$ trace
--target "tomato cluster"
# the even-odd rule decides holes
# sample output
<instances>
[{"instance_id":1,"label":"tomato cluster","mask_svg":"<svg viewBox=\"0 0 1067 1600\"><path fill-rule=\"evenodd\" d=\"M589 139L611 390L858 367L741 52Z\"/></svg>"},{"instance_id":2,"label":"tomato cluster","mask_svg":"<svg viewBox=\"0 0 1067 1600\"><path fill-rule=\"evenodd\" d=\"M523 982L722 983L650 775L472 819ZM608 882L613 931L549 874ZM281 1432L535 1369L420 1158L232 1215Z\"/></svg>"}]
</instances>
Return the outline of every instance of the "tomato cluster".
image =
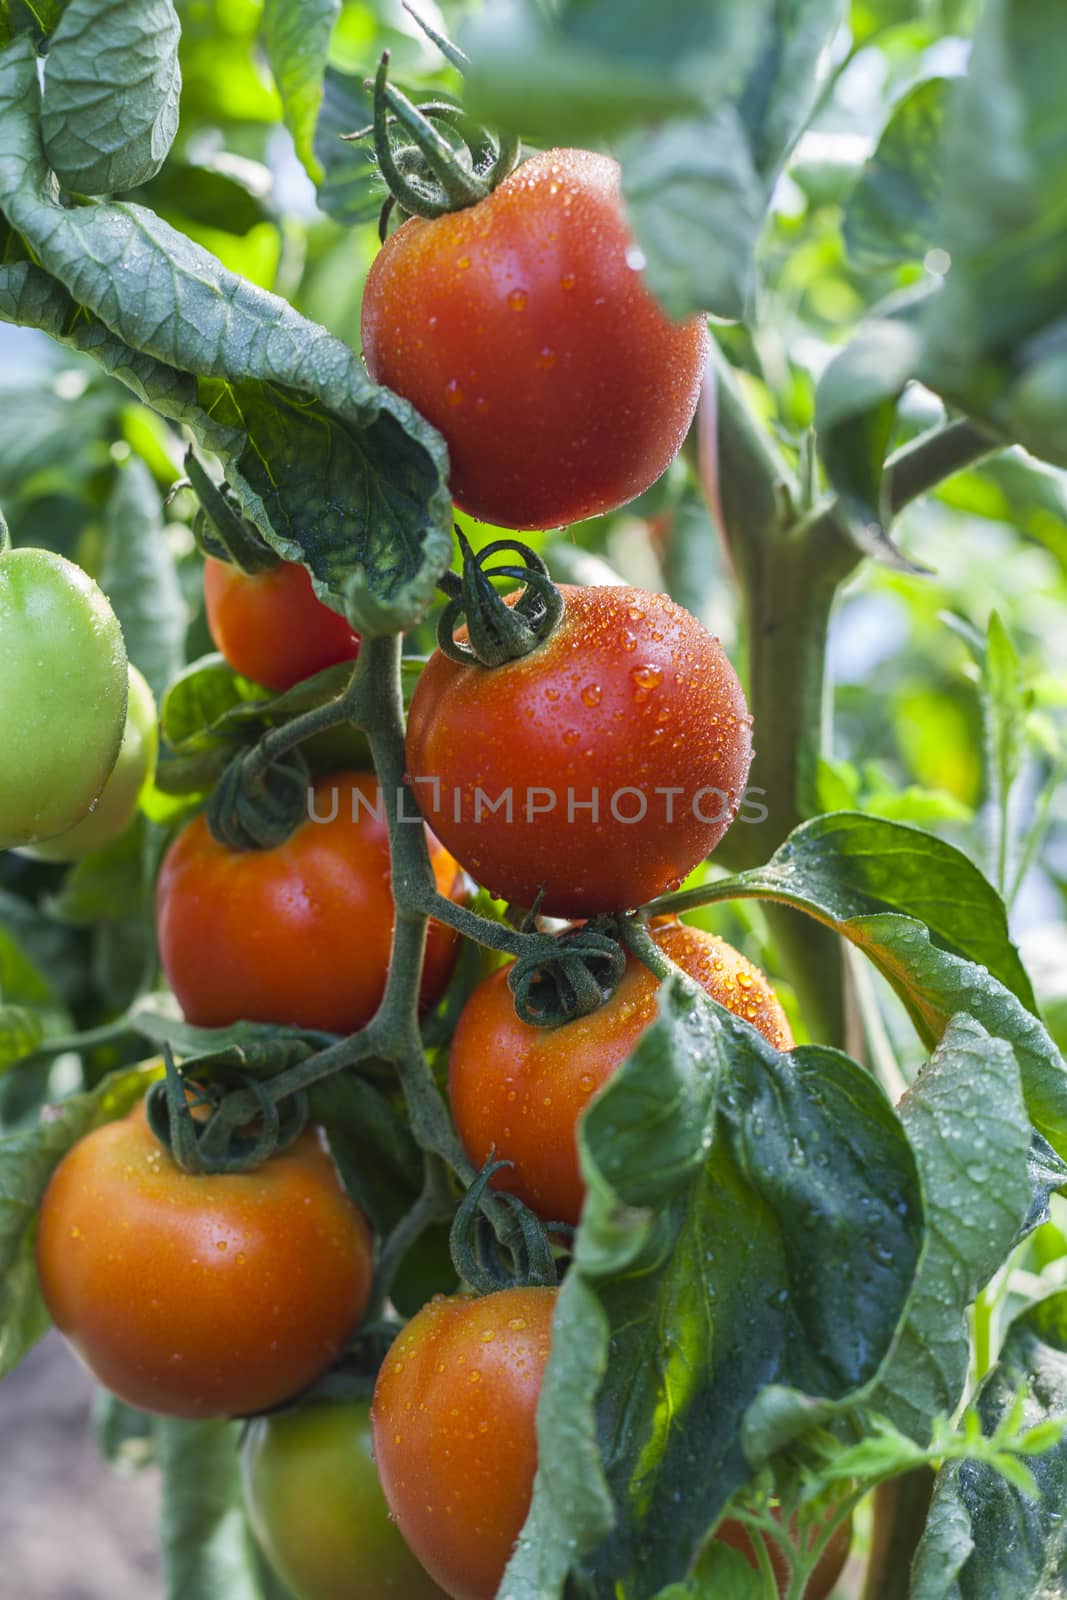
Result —
<instances>
[{"instance_id":1,"label":"tomato cluster","mask_svg":"<svg viewBox=\"0 0 1067 1600\"><path fill-rule=\"evenodd\" d=\"M399 1332L379 1371L372 1401L300 1396L349 1346L371 1302L375 1252L369 1223L342 1185L322 1129L312 1127L254 1170L187 1171L158 1141L142 1108L81 1140L54 1171L36 1236L39 1279L50 1313L100 1381L142 1409L183 1417L253 1416L241 1449L248 1516L267 1556L300 1600L371 1600L383 1595L488 1600L496 1593L530 1507L537 1461L536 1408L550 1350L556 1288L528 1285L431 1299ZM483 665L464 628L423 667L406 734L406 789L387 795L373 774L346 768L316 778L289 837L264 849L234 849L198 815L170 843L156 885L159 958L188 1023L212 1029L244 1021L349 1036L381 1014L396 924L388 807L403 804L424 835L440 912L467 899L470 879L523 911L570 918L619 917L671 890L714 848L741 808L752 757L751 723L741 686L718 640L668 596L623 586L560 589L556 625L516 659ZM704 318L674 325L648 293L622 209L616 163L585 151L552 151L530 160L481 204L432 223L409 219L385 245L369 276L362 323L370 373L405 396L446 435L456 503L516 528L552 525L613 508L643 490L671 461L692 418L708 346ZM505 1159L494 1179L546 1223L578 1225L584 1200L577 1145L579 1120L656 1015L658 979L630 956L617 987L596 1011L548 1028L519 1019L505 967L476 985L463 1002L451 1045L447 1082L455 1126L472 1168ZM348 621L318 600L305 567L285 562L254 574L209 557L203 573L211 638L234 671L276 693L361 652ZM154 708L134 675L124 744L115 642L104 629L83 662L106 708L63 759L80 782L71 815L4 815L0 825L20 844L51 830L59 859L98 845L135 800L154 757ZM660 952L782 1051L793 1045L788 1022L765 976L722 940L662 916L649 924ZM408 1028L445 993L458 955L455 928L431 921ZM56 608L93 608L96 598L46 562L37 577L67 589ZM0 605L18 572L0 561ZM96 810L68 832L113 772Z\"/></svg>"}]
</instances>

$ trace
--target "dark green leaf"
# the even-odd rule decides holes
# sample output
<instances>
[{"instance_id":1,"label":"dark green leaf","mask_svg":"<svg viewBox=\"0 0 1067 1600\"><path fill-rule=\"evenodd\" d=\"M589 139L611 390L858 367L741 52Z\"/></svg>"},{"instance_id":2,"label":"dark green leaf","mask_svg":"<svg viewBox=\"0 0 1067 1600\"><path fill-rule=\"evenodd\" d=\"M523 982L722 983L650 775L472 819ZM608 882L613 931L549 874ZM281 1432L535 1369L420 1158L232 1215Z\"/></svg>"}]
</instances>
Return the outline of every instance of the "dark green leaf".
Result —
<instances>
[{"instance_id":1,"label":"dark green leaf","mask_svg":"<svg viewBox=\"0 0 1067 1600\"><path fill-rule=\"evenodd\" d=\"M875 1376L902 1313L918 1258L921 1215L917 1176L901 1126L869 1075L837 1053L812 1047L782 1058L753 1030L680 982L669 980L660 992L660 1017L582 1119L579 1138L589 1191L571 1275L595 1295L608 1327L607 1370L597 1407L604 1470L619 1514L615 1531L589 1556L594 1521L587 1513L563 1531L574 1542L592 1593L637 1598L682 1578L709 1526L750 1470L739 1441L743 1413L766 1384L785 1383L836 1402L864 1388ZM603 1349L605 1331L567 1279L577 1326L569 1346L593 1363L589 1345ZM546 1475L563 1468L548 1437ZM544 1392L564 1380L563 1359Z\"/></svg>"},{"instance_id":2,"label":"dark green leaf","mask_svg":"<svg viewBox=\"0 0 1067 1600\"><path fill-rule=\"evenodd\" d=\"M423 1160L408 1126L388 1098L364 1078L350 1073L335 1075L312 1088L310 1098L311 1116L325 1127L343 1180L353 1197L370 1218L377 1234L387 1234L410 1208L422 1187Z\"/></svg>"},{"instance_id":3,"label":"dark green leaf","mask_svg":"<svg viewBox=\"0 0 1067 1600\"><path fill-rule=\"evenodd\" d=\"M158 698L184 662L184 641L188 618L187 607L178 582L174 558L166 540L161 498L146 465L134 456L118 474L106 507L106 521L99 580L120 621L130 660L142 673Z\"/></svg>"},{"instance_id":4,"label":"dark green leaf","mask_svg":"<svg viewBox=\"0 0 1067 1600\"><path fill-rule=\"evenodd\" d=\"M331 36L341 9L341 0L266 0L261 24L262 38L283 105L286 124L292 134L297 155L314 181L319 183L323 174L312 145L323 91L323 78Z\"/></svg>"},{"instance_id":5,"label":"dark green leaf","mask_svg":"<svg viewBox=\"0 0 1067 1600\"><path fill-rule=\"evenodd\" d=\"M73 865L59 889L48 901L48 910L53 916L76 925L92 926L137 917L144 903L146 889L143 868L145 834L142 819L135 818L134 823L115 839L89 854Z\"/></svg>"},{"instance_id":6,"label":"dark green leaf","mask_svg":"<svg viewBox=\"0 0 1067 1600\"><path fill-rule=\"evenodd\" d=\"M64 185L77 194L92 195L120 192L147 181L162 167L177 131L181 76L178 58L180 27L172 0L68 0L48 51L40 126L49 162Z\"/></svg>"},{"instance_id":7,"label":"dark green leaf","mask_svg":"<svg viewBox=\"0 0 1067 1600\"><path fill-rule=\"evenodd\" d=\"M53 1169L72 1146L93 1129L124 1115L143 1093L152 1076L141 1069L127 1069L110 1075L91 1091L68 1098L33 1129L0 1138L0 1375L12 1370L47 1326L47 1318L41 1305L33 1259L33 1237L37 1210Z\"/></svg>"},{"instance_id":8,"label":"dark green leaf","mask_svg":"<svg viewBox=\"0 0 1067 1600\"><path fill-rule=\"evenodd\" d=\"M1062 1511L1067 1491L1067 1438L1062 1437L1049 1451L1029 1458L1027 1465L1039 1492L1035 1500L985 1462L949 1463L938 1476L926 1531L917 1552L911 1593L914 1600L1048 1600L1067 1586L1067 1534ZM1048 1421L1067 1422L1067 1291L1060 1290L1023 1312L1011 1325L997 1364L983 1385L977 1405L985 1434L992 1434L1022 1400L1019 1426L1034 1428Z\"/></svg>"},{"instance_id":9,"label":"dark green leaf","mask_svg":"<svg viewBox=\"0 0 1067 1600\"><path fill-rule=\"evenodd\" d=\"M14 1004L2 1004L0 1008L0 1073L33 1053L44 1037L44 1023L40 1014Z\"/></svg>"},{"instance_id":10,"label":"dark green leaf","mask_svg":"<svg viewBox=\"0 0 1067 1600\"><path fill-rule=\"evenodd\" d=\"M184 162L173 156L151 182L130 194L130 200L148 207L171 220L180 219L194 225L243 236L273 215L269 202L271 179L268 169L254 162L219 152L196 163Z\"/></svg>"},{"instance_id":11,"label":"dark green leaf","mask_svg":"<svg viewBox=\"0 0 1067 1600\"><path fill-rule=\"evenodd\" d=\"M760 53L740 97L739 109L751 143L755 164L768 194L805 125L816 100L819 64L846 12L846 0L773 0L773 16L761 30Z\"/></svg>"},{"instance_id":12,"label":"dark green leaf","mask_svg":"<svg viewBox=\"0 0 1067 1600\"><path fill-rule=\"evenodd\" d=\"M861 550L905 570L917 570L892 544L885 530L886 516L882 502L884 462L895 421L897 401L919 362L919 334L908 316L870 320L826 369L816 391L816 422L819 450L829 478L840 498L842 512L851 537Z\"/></svg>"},{"instance_id":13,"label":"dark green leaf","mask_svg":"<svg viewBox=\"0 0 1067 1600\"><path fill-rule=\"evenodd\" d=\"M744 316L752 290L754 249L764 215L764 196L752 159L745 131L733 106L724 106L703 118L674 118L655 130L638 132L622 141L619 150L628 215L644 256L647 282L669 313L678 319L699 310L734 319Z\"/></svg>"},{"instance_id":14,"label":"dark green leaf","mask_svg":"<svg viewBox=\"0 0 1067 1600\"><path fill-rule=\"evenodd\" d=\"M953 1413L963 1393L971 1353L966 1308L1007 1256L1031 1208L1032 1186L1028 1163L1032 1136L1012 1049L969 1018L957 1017L950 1024L936 1052L898 1108L918 1163L928 1229L916 1285L890 1360L867 1404L923 1446L928 1443L933 1416Z\"/></svg>"},{"instance_id":15,"label":"dark green leaf","mask_svg":"<svg viewBox=\"0 0 1067 1600\"><path fill-rule=\"evenodd\" d=\"M114 1471L127 1474L135 1472L154 1462L156 1449L155 1426L157 1419L127 1404L105 1390L98 1387L93 1394L92 1417L93 1435L100 1455Z\"/></svg>"},{"instance_id":16,"label":"dark green leaf","mask_svg":"<svg viewBox=\"0 0 1067 1600\"><path fill-rule=\"evenodd\" d=\"M931 78L912 87L897 101L873 155L867 161L858 184L847 205L845 215L845 240L850 254L860 265L882 267L922 259L933 245L939 244L938 222L943 190L942 134L949 83L944 78Z\"/></svg>"},{"instance_id":17,"label":"dark green leaf","mask_svg":"<svg viewBox=\"0 0 1067 1600\"><path fill-rule=\"evenodd\" d=\"M166 1600L262 1600L253 1538L244 1515L237 1456L240 1424L217 1421L192 1423L157 1417L154 1424L156 1451L163 1478L161 1539Z\"/></svg>"},{"instance_id":18,"label":"dark green leaf","mask_svg":"<svg viewBox=\"0 0 1067 1600\"><path fill-rule=\"evenodd\" d=\"M0 268L0 316L38 326L90 352L160 413L187 425L202 444L218 453L243 511L281 555L306 561L322 590L343 604L352 572L364 572L377 598L414 621L429 609L438 577L452 559L451 502L445 483L444 445L403 400L373 386L356 354L284 303L227 272L217 260L144 209L114 202L66 210L50 198L33 118L35 81L32 49L18 40L0 58L0 193L6 214L34 246L42 265Z\"/></svg>"},{"instance_id":19,"label":"dark green leaf","mask_svg":"<svg viewBox=\"0 0 1067 1600\"><path fill-rule=\"evenodd\" d=\"M742 885L807 910L835 926L883 911L897 911L925 922L936 944L986 968L1031 1010L1037 1010L1032 987L1010 937L1003 901L970 859L947 842L913 827L857 813L841 812L819 817L798 827L765 866L740 875Z\"/></svg>"},{"instance_id":20,"label":"dark green leaf","mask_svg":"<svg viewBox=\"0 0 1067 1600\"><path fill-rule=\"evenodd\" d=\"M329 67L325 76L322 105L315 131L314 153L323 175L318 186L317 198L320 208L336 221L350 227L370 220L378 215L387 194L370 141L346 142L339 137L369 125L373 116L371 96L364 87L362 77Z\"/></svg>"}]
</instances>

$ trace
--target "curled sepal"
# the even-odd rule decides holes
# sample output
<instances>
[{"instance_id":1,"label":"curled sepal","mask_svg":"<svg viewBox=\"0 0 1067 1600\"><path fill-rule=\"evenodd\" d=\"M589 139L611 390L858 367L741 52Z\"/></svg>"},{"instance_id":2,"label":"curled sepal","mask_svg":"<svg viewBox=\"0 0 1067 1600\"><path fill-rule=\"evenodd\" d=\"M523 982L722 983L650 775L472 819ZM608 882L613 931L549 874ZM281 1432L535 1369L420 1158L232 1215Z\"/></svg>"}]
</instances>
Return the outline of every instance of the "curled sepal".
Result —
<instances>
[{"instance_id":1,"label":"curled sepal","mask_svg":"<svg viewBox=\"0 0 1067 1600\"><path fill-rule=\"evenodd\" d=\"M626 955L617 938L591 924L556 936L544 935L508 969L508 980L519 1020L536 1027L556 1027L597 1010L612 997L626 969Z\"/></svg>"},{"instance_id":2,"label":"curled sepal","mask_svg":"<svg viewBox=\"0 0 1067 1600\"><path fill-rule=\"evenodd\" d=\"M186 478L174 487L191 487L201 504L194 523L194 533L198 544L205 554L237 566L244 572L252 574L267 571L279 564L280 558L242 514L235 496L226 482L215 483L190 446L185 458Z\"/></svg>"},{"instance_id":3,"label":"curled sepal","mask_svg":"<svg viewBox=\"0 0 1067 1600\"><path fill-rule=\"evenodd\" d=\"M215 839L231 850L270 849L283 843L307 817L307 796L310 779L309 767L298 746L265 765L255 749L235 757L226 767L213 793L207 809L208 826Z\"/></svg>"},{"instance_id":4,"label":"curled sepal","mask_svg":"<svg viewBox=\"0 0 1067 1600\"><path fill-rule=\"evenodd\" d=\"M195 1174L248 1172L289 1147L305 1129L308 1116L308 1099L301 1089L277 1102L271 1095L268 1082L243 1074L229 1074L226 1083L206 1085L192 1081L178 1072L169 1046L164 1047L166 1078L150 1088L146 1101L146 1115L152 1132L183 1170Z\"/></svg>"},{"instance_id":5,"label":"curled sepal","mask_svg":"<svg viewBox=\"0 0 1067 1600\"><path fill-rule=\"evenodd\" d=\"M552 634L563 614L563 598L541 557L523 542L509 539L494 541L475 554L460 528L455 529L464 560L460 594L448 600L439 620L437 634L439 648L451 659L464 664L476 662L489 668L529 655ZM494 577L506 577L526 585L514 604L508 605L490 581ZM487 568L485 562L502 550L516 551L522 564ZM466 621L469 644L459 643L454 636L462 618Z\"/></svg>"},{"instance_id":6,"label":"curled sepal","mask_svg":"<svg viewBox=\"0 0 1067 1600\"><path fill-rule=\"evenodd\" d=\"M496 1172L514 1164L490 1158L469 1188L453 1220L450 1232L450 1251L457 1274L479 1294L490 1294L506 1288L557 1285L557 1270L547 1232L538 1218L515 1196L503 1191L492 1192L492 1203L511 1211L510 1226L501 1227L499 1212L494 1226L484 1209L489 1183Z\"/></svg>"}]
</instances>

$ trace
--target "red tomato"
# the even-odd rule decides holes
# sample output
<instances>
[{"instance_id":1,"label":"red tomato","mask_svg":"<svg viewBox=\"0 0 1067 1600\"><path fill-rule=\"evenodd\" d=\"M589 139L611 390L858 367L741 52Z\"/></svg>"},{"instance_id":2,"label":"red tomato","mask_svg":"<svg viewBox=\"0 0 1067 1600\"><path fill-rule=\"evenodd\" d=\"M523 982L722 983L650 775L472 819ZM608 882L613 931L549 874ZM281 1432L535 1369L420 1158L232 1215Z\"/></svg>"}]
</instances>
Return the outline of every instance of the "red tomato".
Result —
<instances>
[{"instance_id":1,"label":"red tomato","mask_svg":"<svg viewBox=\"0 0 1067 1600\"><path fill-rule=\"evenodd\" d=\"M302 564L284 562L263 573L247 574L236 566L208 557L204 567L204 593L208 627L216 647L234 670L257 683L279 692L337 663L356 659L360 640L345 618L317 599L308 572Z\"/></svg>"},{"instance_id":2,"label":"red tomato","mask_svg":"<svg viewBox=\"0 0 1067 1600\"><path fill-rule=\"evenodd\" d=\"M374 1451L384 1495L403 1536L425 1568L454 1600L492 1600L529 1510L537 1461L535 1415L550 1344L556 1289L515 1287L479 1299L436 1297L411 1320L393 1345L379 1373L372 1408Z\"/></svg>"},{"instance_id":3,"label":"red tomato","mask_svg":"<svg viewBox=\"0 0 1067 1600\"><path fill-rule=\"evenodd\" d=\"M454 502L477 518L511 528L555 527L613 509L640 494L664 471L678 452L695 412L709 345L704 317L673 323L650 294L639 271L644 262L623 215L619 166L611 157L580 150L554 150L533 156L482 202L431 221L409 219L386 243L370 268L363 301L362 332L364 358L373 378L404 396L442 433L448 444Z\"/></svg>"},{"instance_id":4,"label":"red tomato","mask_svg":"<svg viewBox=\"0 0 1067 1600\"><path fill-rule=\"evenodd\" d=\"M505 968L495 971L473 991L460 1016L451 1048L449 1090L457 1130L472 1163L481 1168L492 1154L515 1165L494 1175L493 1184L515 1193L544 1220L577 1224L584 1197L576 1140L577 1121L592 1095L606 1083L632 1051L640 1035L656 1016L658 981L646 967L632 958L613 998L596 1012L552 1030L530 1026L517 1018ZM652 928L656 943L719 1003L752 1023L779 1051L792 1048L793 1038L783 1009L765 975L728 944L711 934L673 921Z\"/></svg>"},{"instance_id":5,"label":"red tomato","mask_svg":"<svg viewBox=\"0 0 1067 1600\"><path fill-rule=\"evenodd\" d=\"M831 1593L847 1561L852 1538L852 1520L850 1516L834 1534L817 1564L804 1590L804 1600L825 1600ZM758 1560L747 1528L736 1519L726 1519L717 1530L715 1537L745 1555L753 1568L758 1568ZM767 1548L780 1596L785 1596L789 1587L789 1571L788 1562L777 1544L768 1543Z\"/></svg>"},{"instance_id":6,"label":"red tomato","mask_svg":"<svg viewBox=\"0 0 1067 1600\"><path fill-rule=\"evenodd\" d=\"M334 1361L355 1331L366 1308L372 1281L372 1241L366 1220L343 1189L320 1132L310 1129L289 1149L248 1174L189 1176L152 1136L141 1103L125 1118L100 1128L78 1142L56 1168L43 1198L37 1237L37 1262L42 1293L53 1319L100 1382L133 1406L166 1415L203 1419L265 1410L302 1389Z\"/></svg>"},{"instance_id":7,"label":"red tomato","mask_svg":"<svg viewBox=\"0 0 1067 1600\"><path fill-rule=\"evenodd\" d=\"M348 1034L370 1020L381 998L388 970L394 911L390 888L386 805L397 801L381 794L376 778L367 773L341 773L315 782L308 817L284 844L269 850L231 851L214 840L202 815L183 830L166 855L157 886L157 927L163 969L190 1023L222 1027L241 1019L287 1024ZM458 934L434 922L429 931L421 994L424 1006L430 1006L444 990L457 954ZM440 893L461 900L467 885L458 865L431 835L431 861Z\"/></svg>"},{"instance_id":8,"label":"red tomato","mask_svg":"<svg viewBox=\"0 0 1067 1600\"><path fill-rule=\"evenodd\" d=\"M739 809L751 761L751 721L739 682L721 646L693 616L665 596L623 587L563 588L564 619L547 641L524 658L493 668L458 663L436 651L419 678L409 710L407 768L421 809L447 846L481 884L496 895L529 907L543 888L542 911L559 916L584 916L636 906L675 886L717 844Z\"/></svg>"}]
</instances>

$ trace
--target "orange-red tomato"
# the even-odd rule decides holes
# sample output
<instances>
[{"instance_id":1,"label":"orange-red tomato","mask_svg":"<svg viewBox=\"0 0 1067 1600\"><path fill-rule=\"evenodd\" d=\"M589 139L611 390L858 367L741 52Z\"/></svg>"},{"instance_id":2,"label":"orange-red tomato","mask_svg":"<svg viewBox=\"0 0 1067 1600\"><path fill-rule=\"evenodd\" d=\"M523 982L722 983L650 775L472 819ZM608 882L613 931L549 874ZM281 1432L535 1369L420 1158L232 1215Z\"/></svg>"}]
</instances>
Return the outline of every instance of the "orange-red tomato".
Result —
<instances>
[{"instance_id":1,"label":"orange-red tomato","mask_svg":"<svg viewBox=\"0 0 1067 1600\"><path fill-rule=\"evenodd\" d=\"M529 907L543 888L542 911L558 916L584 916L641 905L674 886L716 845L739 810L752 757L751 723L741 686L721 646L693 616L664 595L622 587L563 587L563 620L546 642L522 659L493 668L455 662L439 651L432 656L415 687L406 735L408 772L422 811L446 845L485 889Z\"/></svg>"},{"instance_id":2,"label":"orange-red tomato","mask_svg":"<svg viewBox=\"0 0 1067 1600\"><path fill-rule=\"evenodd\" d=\"M847 1561L852 1538L852 1520L850 1516L835 1532L818 1562L804 1590L804 1600L827 1600ZM754 1568L758 1567L758 1560L748 1531L743 1523L729 1517L720 1525L715 1537L745 1555ZM768 1542L767 1549L780 1596L785 1596L789 1586L789 1569L787 1560L777 1544Z\"/></svg>"},{"instance_id":3,"label":"orange-red tomato","mask_svg":"<svg viewBox=\"0 0 1067 1600\"><path fill-rule=\"evenodd\" d=\"M374 1451L382 1487L397 1525L421 1563L453 1600L492 1600L530 1507L537 1458L535 1415L549 1350L556 1291L550 1288L512 1288L480 1298L438 1297L425 1306L399 1334L379 1373L372 1408Z\"/></svg>"},{"instance_id":4,"label":"orange-red tomato","mask_svg":"<svg viewBox=\"0 0 1067 1600\"><path fill-rule=\"evenodd\" d=\"M333 1362L353 1335L366 1308L372 1281L372 1240L366 1220L344 1190L319 1130L307 1130L292 1147L249 1174L194 1176L185 1173L153 1138L141 1103L128 1116L88 1134L60 1161L42 1202L37 1239L37 1264L42 1293L53 1319L99 1381L131 1405L169 1416L204 1418L259 1412L298 1392Z\"/></svg>"},{"instance_id":5,"label":"orange-red tomato","mask_svg":"<svg viewBox=\"0 0 1067 1600\"><path fill-rule=\"evenodd\" d=\"M359 638L345 618L317 599L308 572L302 564L284 562L262 573L247 574L237 567L208 556L204 568L204 590L207 621L213 642L231 667L253 681L279 692L337 663L355 659L359 650Z\"/></svg>"},{"instance_id":6,"label":"orange-red tomato","mask_svg":"<svg viewBox=\"0 0 1067 1600\"><path fill-rule=\"evenodd\" d=\"M494 1175L493 1184L515 1193L544 1220L577 1224L584 1197L576 1140L577 1121L592 1095L605 1084L632 1051L638 1038L656 1016L658 981L646 967L632 958L613 998L594 1013L553 1029L535 1028L517 1018L505 968L495 971L473 991L460 1016L451 1048L449 1087L455 1125L471 1161L480 1168L493 1154L514 1164ZM677 922L664 922L652 927L657 944L719 1003L752 1023L779 1050L791 1049L794 1040L778 998L763 973L719 937Z\"/></svg>"},{"instance_id":7,"label":"orange-red tomato","mask_svg":"<svg viewBox=\"0 0 1067 1600\"><path fill-rule=\"evenodd\" d=\"M388 969L394 914L390 885L386 806L395 802L369 773L342 773L315 782L308 816L284 844L268 850L232 851L215 841L201 816L184 829L167 852L157 884L157 918L160 952L165 973L190 1023L222 1027L241 1019L294 1025L345 1034L367 1023L381 999ZM434 922L429 931L421 994L424 1005L433 1004L447 983L457 954L458 935ZM466 893L463 874L449 854L430 837L431 862L440 893L459 899Z\"/></svg>"},{"instance_id":8,"label":"orange-red tomato","mask_svg":"<svg viewBox=\"0 0 1067 1600\"><path fill-rule=\"evenodd\" d=\"M675 458L695 412L709 347L704 317L673 323L651 295L640 272L643 261L624 217L618 164L609 156L578 150L553 150L533 156L482 202L431 221L412 218L393 234L370 267L362 309L363 353L373 378L406 397L444 436L449 448L451 490L456 503L479 519L512 528L549 528L611 510L643 492Z\"/></svg>"}]
</instances>

